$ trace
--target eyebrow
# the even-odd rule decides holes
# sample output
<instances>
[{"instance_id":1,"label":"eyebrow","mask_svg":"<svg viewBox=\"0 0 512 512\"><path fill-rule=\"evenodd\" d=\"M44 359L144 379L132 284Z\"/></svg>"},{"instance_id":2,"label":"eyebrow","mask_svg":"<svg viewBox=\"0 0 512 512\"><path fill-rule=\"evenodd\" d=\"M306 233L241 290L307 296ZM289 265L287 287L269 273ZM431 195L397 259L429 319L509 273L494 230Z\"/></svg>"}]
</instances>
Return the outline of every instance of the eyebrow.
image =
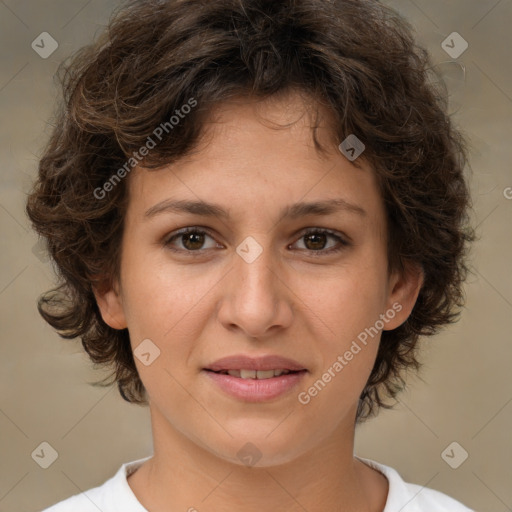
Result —
<instances>
[{"instance_id":1,"label":"eyebrow","mask_svg":"<svg viewBox=\"0 0 512 512\"><path fill-rule=\"evenodd\" d=\"M309 215L326 216L342 211L357 214L364 217L368 214L362 207L348 202L341 198L310 202L301 202L285 207L280 213L279 222L285 218L294 219ZM163 213L186 213L208 217L217 217L228 220L230 217L230 213L219 205L202 201L178 200L167 199L156 204L150 208L145 213L145 218L150 218Z\"/></svg>"}]
</instances>

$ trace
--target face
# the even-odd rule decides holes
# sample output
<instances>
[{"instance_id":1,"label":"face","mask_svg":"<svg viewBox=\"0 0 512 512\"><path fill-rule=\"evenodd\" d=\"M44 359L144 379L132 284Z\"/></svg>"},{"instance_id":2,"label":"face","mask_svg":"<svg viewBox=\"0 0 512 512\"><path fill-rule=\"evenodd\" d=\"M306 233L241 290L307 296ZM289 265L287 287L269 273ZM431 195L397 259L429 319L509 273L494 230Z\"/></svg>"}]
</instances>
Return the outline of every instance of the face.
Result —
<instances>
[{"instance_id":1,"label":"face","mask_svg":"<svg viewBox=\"0 0 512 512\"><path fill-rule=\"evenodd\" d=\"M96 297L105 321L115 328L128 328L133 350L144 357L134 359L149 396L153 419L158 417L162 431L170 428L216 456L241 464L238 452L249 441L264 455L258 465L285 463L334 438L343 441L353 428L358 400L373 367L382 329L393 329L405 321L413 306L421 283L418 275L387 274L385 211L374 173L360 157L357 168L330 141L328 127L321 126L316 136L333 150L327 155L319 155L313 144L310 120L299 97L293 96L256 103L225 103L206 126L206 136L195 153L167 167L150 171L137 168L129 178L129 199L122 245L120 280L112 289ZM213 374L214 362L229 356L263 357L271 355L293 360L303 371L269 379L248 381L237 376ZM214 203L216 210L198 207L181 210L169 204L179 201ZM329 208L297 207L299 203L333 202ZM286 367L286 362L272 362L274 370ZM252 363L234 361L242 370ZM277 130L275 123L288 126Z\"/></svg>"}]
</instances>

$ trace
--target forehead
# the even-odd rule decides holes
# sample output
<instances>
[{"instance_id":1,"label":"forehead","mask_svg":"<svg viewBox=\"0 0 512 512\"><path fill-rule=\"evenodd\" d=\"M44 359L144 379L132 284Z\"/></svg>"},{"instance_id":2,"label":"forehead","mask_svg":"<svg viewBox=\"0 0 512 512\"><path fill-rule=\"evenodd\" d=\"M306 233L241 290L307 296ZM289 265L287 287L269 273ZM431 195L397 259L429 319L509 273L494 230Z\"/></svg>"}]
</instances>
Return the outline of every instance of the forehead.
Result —
<instances>
[{"instance_id":1,"label":"forehead","mask_svg":"<svg viewBox=\"0 0 512 512\"><path fill-rule=\"evenodd\" d=\"M169 199L220 203L228 213L238 216L283 212L283 206L293 203L340 199L353 204L366 205L369 215L382 215L382 210L374 172L362 158L358 159L357 166L345 158L338 149L338 142L334 134L331 114L319 105L306 102L302 96L292 94L258 101L238 98L220 105L213 110L204 125L202 135L195 149L187 155L170 165L156 170L136 169L130 176L130 192L129 211L135 211L139 217L159 202ZM314 143L313 130L319 142L327 151L319 152Z\"/></svg>"}]
</instances>

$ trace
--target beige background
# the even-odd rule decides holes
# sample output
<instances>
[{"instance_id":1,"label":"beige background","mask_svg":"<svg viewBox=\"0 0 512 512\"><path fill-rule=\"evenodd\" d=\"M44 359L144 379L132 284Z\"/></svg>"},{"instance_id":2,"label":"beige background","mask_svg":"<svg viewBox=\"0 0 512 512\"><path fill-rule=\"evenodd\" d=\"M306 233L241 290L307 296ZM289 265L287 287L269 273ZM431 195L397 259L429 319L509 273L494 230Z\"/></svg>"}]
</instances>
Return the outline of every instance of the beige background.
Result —
<instances>
[{"instance_id":1,"label":"beige background","mask_svg":"<svg viewBox=\"0 0 512 512\"><path fill-rule=\"evenodd\" d=\"M472 145L470 178L474 199L474 220L480 239L473 249L474 272L467 285L467 307L459 323L425 343L423 376L409 380L410 385L395 410L387 411L358 429L355 453L395 467L406 480L446 492L478 511L501 512L512 509L512 441L512 387L509 371L511 359L512 274L510 270L512 203L511 141L512 127L511 33L512 7L511 0L395 0L388 3L405 15L416 28L419 42L427 46L444 76L452 98L450 108L457 123L462 126ZM52 285L52 268L32 250L37 241L24 214L25 195L35 175L38 156L47 136L56 90L52 78L58 63L75 49L89 42L107 21L117 1L0 0L0 106L2 117L0 128L0 223L2 237L0 259L0 512L32 512L106 481L124 462L152 454L148 409L125 403L115 389L94 388L87 383L99 378L82 352L80 342L62 340L38 317L35 298ZM469 48L454 62L441 47L442 41L455 30L469 43ZM43 59L30 47L33 40L45 30L59 42L59 48L47 59ZM37 466L30 454L45 440L58 451L58 459L46 470ZM457 441L470 455L458 469L451 469L440 455L451 442Z\"/></svg>"}]
</instances>

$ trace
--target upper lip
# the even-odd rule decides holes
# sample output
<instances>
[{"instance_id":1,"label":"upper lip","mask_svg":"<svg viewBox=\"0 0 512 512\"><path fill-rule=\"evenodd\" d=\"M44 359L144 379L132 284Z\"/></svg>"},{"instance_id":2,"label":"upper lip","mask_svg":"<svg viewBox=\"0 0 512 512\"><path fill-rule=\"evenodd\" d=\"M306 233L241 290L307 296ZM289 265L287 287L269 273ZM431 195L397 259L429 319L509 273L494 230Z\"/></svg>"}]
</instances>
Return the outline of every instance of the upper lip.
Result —
<instances>
[{"instance_id":1,"label":"upper lip","mask_svg":"<svg viewBox=\"0 0 512 512\"><path fill-rule=\"evenodd\" d=\"M277 355L267 355L259 357L252 357L241 354L222 358L207 366L205 369L213 371L239 370L243 369L248 370L258 370L263 371L267 370L280 369L294 371L306 370L306 368L297 361Z\"/></svg>"}]
</instances>

